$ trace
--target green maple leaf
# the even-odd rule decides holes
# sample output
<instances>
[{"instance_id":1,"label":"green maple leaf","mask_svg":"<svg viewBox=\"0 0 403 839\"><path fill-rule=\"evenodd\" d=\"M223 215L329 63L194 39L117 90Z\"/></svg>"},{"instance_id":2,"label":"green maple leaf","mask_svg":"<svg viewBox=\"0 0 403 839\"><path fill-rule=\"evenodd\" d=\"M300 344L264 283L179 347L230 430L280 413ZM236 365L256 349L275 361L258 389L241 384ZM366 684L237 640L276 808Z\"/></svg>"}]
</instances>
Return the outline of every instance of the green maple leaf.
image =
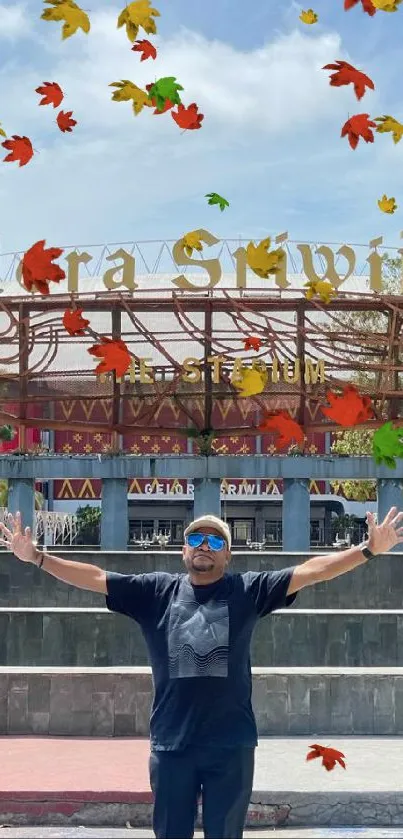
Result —
<instances>
[{"instance_id":1,"label":"green maple leaf","mask_svg":"<svg viewBox=\"0 0 403 839\"><path fill-rule=\"evenodd\" d=\"M176 77L163 77L155 82L150 88L148 92L150 99L155 99L156 107L157 109L161 110L165 107L165 103L168 99L173 104L181 104L181 100L178 91L185 89L177 82Z\"/></svg>"},{"instance_id":2,"label":"green maple leaf","mask_svg":"<svg viewBox=\"0 0 403 839\"><path fill-rule=\"evenodd\" d=\"M402 443L403 432L403 428L393 428L392 422L387 422L375 432L373 438L373 455L376 463L379 464L383 463L390 468L396 468L396 457L403 457L403 441Z\"/></svg>"},{"instance_id":3,"label":"green maple leaf","mask_svg":"<svg viewBox=\"0 0 403 839\"><path fill-rule=\"evenodd\" d=\"M211 193L206 195L205 197L209 198L208 204L213 205L217 204L220 206L220 210L223 211L227 205L228 206L229 206L229 202L224 198L218 194L214 192Z\"/></svg>"}]
</instances>

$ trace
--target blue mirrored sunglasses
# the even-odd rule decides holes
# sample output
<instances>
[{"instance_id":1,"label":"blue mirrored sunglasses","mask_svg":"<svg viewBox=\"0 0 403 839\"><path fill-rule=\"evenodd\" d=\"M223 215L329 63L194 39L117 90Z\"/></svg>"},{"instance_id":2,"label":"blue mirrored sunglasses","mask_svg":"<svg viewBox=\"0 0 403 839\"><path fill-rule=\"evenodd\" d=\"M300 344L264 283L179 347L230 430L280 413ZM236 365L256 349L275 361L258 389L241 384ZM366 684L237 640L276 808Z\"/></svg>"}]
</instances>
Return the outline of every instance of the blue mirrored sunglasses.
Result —
<instances>
[{"instance_id":1,"label":"blue mirrored sunglasses","mask_svg":"<svg viewBox=\"0 0 403 839\"><path fill-rule=\"evenodd\" d=\"M193 532L186 537L187 543L190 547L195 548L201 546L204 540L207 540L208 546L212 551L218 551L223 549L226 543L225 539L222 537L210 534L206 534Z\"/></svg>"}]
</instances>

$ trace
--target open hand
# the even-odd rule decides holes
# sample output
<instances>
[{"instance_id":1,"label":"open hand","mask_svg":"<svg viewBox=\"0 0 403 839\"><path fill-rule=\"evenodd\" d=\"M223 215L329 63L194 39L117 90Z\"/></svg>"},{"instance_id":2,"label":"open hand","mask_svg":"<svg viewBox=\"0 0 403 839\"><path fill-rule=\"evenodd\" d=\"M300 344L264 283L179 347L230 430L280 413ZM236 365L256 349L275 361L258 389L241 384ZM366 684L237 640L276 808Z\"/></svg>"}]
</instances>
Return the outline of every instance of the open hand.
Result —
<instances>
[{"instance_id":1,"label":"open hand","mask_svg":"<svg viewBox=\"0 0 403 839\"><path fill-rule=\"evenodd\" d=\"M32 540L31 530L28 526L22 533L21 513L17 512L15 516L10 515L9 520L12 530L8 528L5 524L0 523L0 530L2 538L0 538L0 544L5 546L19 559L24 562L29 562L34 563L36 558L37 550L36 545Z\"/></svg>"},{"instance_id":2,"label":"open hand","mask_svg":"<svg viewBox=\"0 0 403 839\"><path fill-rule=\"evenodd\" d=\"M375 554L380 554L385 553L398 544L403 543L403 527L397 528L396 526L403 518L403 512L397 513L397 507L392 507L389 511L380 525L377 525L375 517L373 513L368 512L366 517L368 529L368 548Z\"/></svg>"}]
</instances>

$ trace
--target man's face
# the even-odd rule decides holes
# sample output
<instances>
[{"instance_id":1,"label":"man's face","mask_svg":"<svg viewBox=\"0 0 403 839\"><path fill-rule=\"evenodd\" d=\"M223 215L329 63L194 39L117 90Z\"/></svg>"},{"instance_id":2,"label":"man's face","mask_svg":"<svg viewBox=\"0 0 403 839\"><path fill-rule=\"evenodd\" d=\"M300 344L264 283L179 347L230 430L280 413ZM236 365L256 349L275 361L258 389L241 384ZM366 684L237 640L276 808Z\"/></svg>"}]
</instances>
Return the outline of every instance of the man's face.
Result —
<instances>
[{"instance_id":1,"label":"man's face","mask_svg":"<svg viewBox=\"0 0 403 839\"><path fill-rule=\"evenodd\" d=\"M214 582L222 577L230 560L231 556L226 541L222 550L216 551L210 550L206 539L198 548L192 548L186 542L183 548L183 559L190 578L193 583L197 585L202 585ZM197 529L197 533L209 534L222 537L222 533L211 527L205 526Z\"/></svg>"}]
</instances>

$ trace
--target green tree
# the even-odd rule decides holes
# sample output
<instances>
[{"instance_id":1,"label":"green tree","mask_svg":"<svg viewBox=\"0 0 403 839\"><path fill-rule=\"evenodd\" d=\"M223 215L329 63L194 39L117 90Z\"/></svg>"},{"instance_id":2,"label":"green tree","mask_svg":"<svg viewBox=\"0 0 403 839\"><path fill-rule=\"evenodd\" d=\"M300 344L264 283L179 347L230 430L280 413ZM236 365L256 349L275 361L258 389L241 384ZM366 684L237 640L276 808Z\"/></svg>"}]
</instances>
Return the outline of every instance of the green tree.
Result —
<instances>
[{"instance_id":1,"label":"green tree","mask_svg":"<svg viewBox=\"0 0 403 839\"><path fill-rule=\"evenodd\" d=\"M101 511L101 507L94 507L87 505L77 510L77 530L76 543L83 545L100 545L100 531Z\"/></svg>"}]
</instances>

